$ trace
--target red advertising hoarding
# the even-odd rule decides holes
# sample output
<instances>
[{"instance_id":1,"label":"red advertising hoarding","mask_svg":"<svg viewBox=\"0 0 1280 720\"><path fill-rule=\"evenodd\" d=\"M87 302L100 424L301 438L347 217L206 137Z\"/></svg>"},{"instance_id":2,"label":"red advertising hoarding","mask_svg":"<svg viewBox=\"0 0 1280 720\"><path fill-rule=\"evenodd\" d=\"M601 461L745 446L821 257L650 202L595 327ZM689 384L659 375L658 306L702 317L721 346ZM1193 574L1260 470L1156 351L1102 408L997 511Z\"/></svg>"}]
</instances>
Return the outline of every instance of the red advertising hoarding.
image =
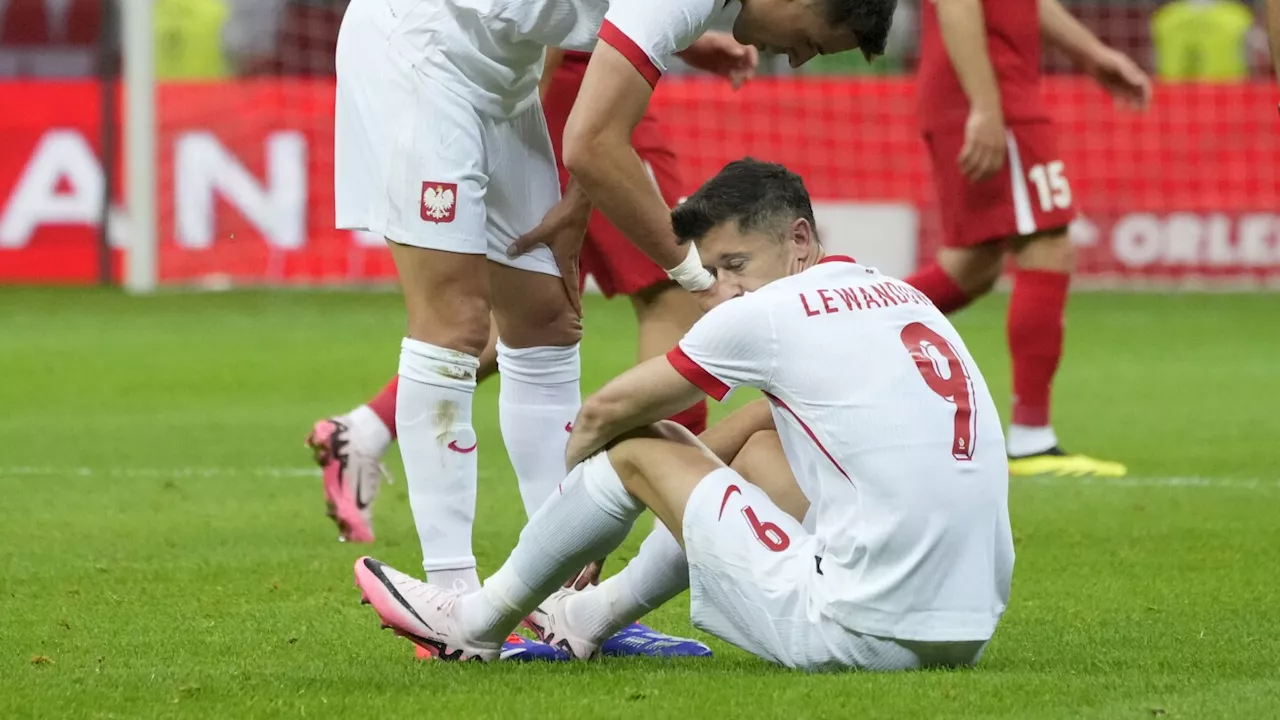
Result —
<instances>
[{"instance_id":1,"label":"red advertising hoarding","mask_svg":"<svg viewBox=\"0 0 1280 720\"><path fill-rule=\"evenodd\" d=\"M1045 81L1045 96L1061 131L1060 148L1081 220L1075 228L1081 278L1131 283L1203 280L1235 283L1280 283L1280 118L1276 117L1274 88L1267 84L1162 86L1152 111L1140 115L1116 109L1105 95L1085 80L1053 76ZM390 257L379 239L333 230L332 83L323 79L264 81L164 86L159 90L159 195L162 283L315 284L392 280ZM682 160L688 191L731 159L748 155L784 163L804 176L814 198L827 203L892 203L919 209L917 254L931 256L939 241L929 172L916 128L912 82L906 79L760 80L736 94L715 80L667 78L654 101ZM97 270L97 235L105 178L101 160L100 93L95 82L0 82L0 248L0 282L92 282ZM117 194L109 234L118 246L130 233Z\"/></svg>"}]
</instances>

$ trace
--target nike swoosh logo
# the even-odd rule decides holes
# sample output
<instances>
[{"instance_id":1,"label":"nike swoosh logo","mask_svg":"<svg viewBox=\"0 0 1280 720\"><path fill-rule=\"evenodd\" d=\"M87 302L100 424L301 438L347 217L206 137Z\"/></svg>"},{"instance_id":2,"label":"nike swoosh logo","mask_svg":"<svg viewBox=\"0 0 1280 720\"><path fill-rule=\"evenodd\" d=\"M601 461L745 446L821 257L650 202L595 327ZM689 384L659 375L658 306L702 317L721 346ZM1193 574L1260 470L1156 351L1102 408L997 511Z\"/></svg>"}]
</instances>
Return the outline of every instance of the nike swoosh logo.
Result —
<instances>
[{"instance_id":1,"label":"nike swoosh logo","mask_svg":"<svg viewBox=\"0 0 1280 720\"><path fill-rule=\"evenodd\" d=\"M736 485L729 485L726 489L722 501L718 517L718 521L722 516L725 508L729 500L734 493L738 493L741 494L741 489Z\"/></svg>"},{"instance_id":2,"label":"nike swoosh logo","mask_svg":"<svg viewBox=\"0 0 1280 720\"><path fill-rule=\"evenodd\" d=\"M573 425L572 422L568 422L570 423L566 423L565 428L564 428L567 433L572 433L573 429Z\"/></svg>"},{"instance_id":3,"label":"nike swoosh logo","mask_svg":"<svg viewBox=\"0 0 1280 720\"><path fill-rule=\"evenodd\" d=\"M359 477L356 481L356 502L358 509L363 510L367 508L371 502L371 498L367 497L365 493L366 489L366 483L361 481L363 479Z\"/></svg>"},{"instance_id":4,"label":"nike swoosh logo","mask_svg":"<svg viewBox=\"0 0 1280 720\"><path fill-rule=\"evenodd\" d=\"M467 454L475 451L478 445L478 442L467 448L460 447L455 440L450 442L447 447L453 451L462 454Z\"/></svg>"}]
</instances>

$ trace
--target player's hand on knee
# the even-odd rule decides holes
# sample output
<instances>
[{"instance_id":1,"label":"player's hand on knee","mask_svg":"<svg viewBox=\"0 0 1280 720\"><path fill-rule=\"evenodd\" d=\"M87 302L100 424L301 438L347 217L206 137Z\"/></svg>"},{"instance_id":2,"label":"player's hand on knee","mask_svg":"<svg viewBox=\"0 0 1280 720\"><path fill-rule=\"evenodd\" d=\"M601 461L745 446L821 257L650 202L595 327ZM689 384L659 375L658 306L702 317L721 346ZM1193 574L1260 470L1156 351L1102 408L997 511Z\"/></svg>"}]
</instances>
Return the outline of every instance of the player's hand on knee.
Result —
<instances>
[{"instance_id":1,"label":"player's hand on knee","mask_svg":"<svg viewBox=\"0 0 1280 720\"><path fill-rule=\"evenodd\" d=\"M1006 131L1001 111L990 111L974 108L970 111L965 130L965 141L958 159L961 172L968 179L975 182L985 179L1000 170L1004 165L1006 149Z\"/></svg>"},{"instance_id":2,"label":"player's hand on knee","mask_svg":"<svg viewBox=\"0 0 1280 720\"><path fill-rule=\"evenodd\" d=\"M513 258L527 253L542 244L551 250L567 295L574 310L578 315L582 315L579 278L579 263L580 253L590 215L590 206L584 214L579 204L562 201L554 206L536 227L516 240L507 250L508 256Z\"/></svg>"}]
</instances>

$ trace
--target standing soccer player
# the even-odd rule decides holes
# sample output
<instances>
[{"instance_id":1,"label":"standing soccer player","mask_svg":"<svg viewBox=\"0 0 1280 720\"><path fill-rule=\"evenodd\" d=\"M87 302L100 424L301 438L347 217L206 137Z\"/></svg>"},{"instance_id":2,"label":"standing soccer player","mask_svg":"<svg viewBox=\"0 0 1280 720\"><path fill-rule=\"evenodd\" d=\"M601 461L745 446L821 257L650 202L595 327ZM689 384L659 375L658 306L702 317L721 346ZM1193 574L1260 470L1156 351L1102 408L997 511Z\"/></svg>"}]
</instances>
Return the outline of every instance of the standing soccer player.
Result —
<instances>
[{"instance_id":1,"label":"standing soccer player","mask_svg":"<svg viewBox=\"0 0 1280 720\"><path fill-rule=\"evenodd\" d=\"M385 475L381 460L395 438L396 398L399 380L397 375L366 403L345 414L317 421L307 441L324 472L326 503L344 541L373 542L372 508ZM624 293L631 301L637 320L639 361L660 355L671 348L702 314L697 301L596 211L589 224L581 258L581 276L593 275L606 297ZM563 132L591 55L550 48L539 89L557 162L562 156ZM682 186L676 157L657 115L647 111L633 133L632 144L668 205L676 205ZM626 628L602 647L605 654L709 655L709 650L699 642L669 636L637 623ZM493 332L480 358L476 384L497 374L500 361L509 370L521 352L500 346ZM697 436L706 429L707 404L704 399L670 418ZM523 461L520 465L562 463L563 446L515 446L508 450L547 457ZM519 488L528 517L546 500L554 486L522 482ZM499 401L536 414L542 409L511 390L524 387L520 382L505 385ZM743 47L752 63L724 68L735 86L749 78L754 70L755 48ZM579 586L596 580L601 566L594 562L578 581ZM506 424L523 423L523 412L503 413ZM561 187L568 186L568 171L559 163ZM473 533L470 523L459 523L453 531ZM535 645L522 642L519 647L530 653L542 650Z\"/></svg>"},{"instance_id":2,"label":"standing soccer player","mask_svg":"<svg viewBox=\"0 0 1280 720\"><path fill-rule=\"evenodd\" d=\"M811 201L799 177L779 166L747 159L729 164L671 215L679 237L695 242L728 300L705 315L670 353L630 369L584 403L566 454L572 469L560 490L530 520L508 562L473 594L425 584L368 557L355 562L356 583L387 626L448 660L495 659L500 639L525 618L544 640L583 660L591 657L610 632L689 587L693 624L757 656L795 668L893 670L974 664L989 641L1008 602L1014 555L1007 508L1008 473L1000 421L982 375L953 327L921 292L846 257L825 255L816 235ZM594 589L555 591L564 573L618 546L646 506L661 520L627 568ZM740 386L760 389L768 399L745 407L698 439L659 418L705 394L721 401Z\"/></svg>"},{"instance_id":3,"label":"standing soccer player","mask_svg":"<svg viewBox=\"0 0 1280 720\"><path fill-rule=\"evenodd\" d=\"M1007 435L1010 472L1017 475L1057 474L1119 476L1126 472L1124 465L1062 451L1050 420L1051 385L1062 353L1064 315L1074 257L1067 230L1074 213L1067 169L1056 147L1056 130L1040 98L1041 37L1063 49L1113 96L1134 107L1145 107L1150 97L1150 80L1129 58L1106 46L1055 0L925 0L923 12L923 36L917 86L919 114L932 165L943 224L944 244L935 263L906 279L948 314L992 290L1010 254L1016 266L1007 327L1013 374L1013 411Z\"/></svg>"},{"instance_id":4,"label":"standing soccer player","mask_svg":"<svg viewBox=\"0 0 1280 720\"><path fill-rule=\"evenodd\" d=\"M326 503L344 541L373 542L372 506L385 476L381 460L396 436L395 419L399 376L395 376L369 400L347 413L317 421L306 441L325 473ZM637 318L639 361L665 353L702 314L697 301L596 211L589 222L581 259L581 278L592 275L607 298L621 293L629 297ZM568 172L562 162L563 133L591 54L550 48L539 89L563 189L569 182ZM677 159L658 116L647 111L633 133L632 144L669 207L678 203L682 185ZM496 327L491 327L490 341L479 357L477 384L498 373L499 359ZM704 400L670 418L698 435L706 429L707 406ZM744 47L749 63L725 69L736 87L754 72L755 48ZM529 515L545 500L546 487L534 484L520 488ZM557 449L532 446L513 450L534 453L554 453ZM502 364L510 365L518 351L505 350ZM509 393L499 401L519 404L518 393Z\"/></svg>"}]
</instances>

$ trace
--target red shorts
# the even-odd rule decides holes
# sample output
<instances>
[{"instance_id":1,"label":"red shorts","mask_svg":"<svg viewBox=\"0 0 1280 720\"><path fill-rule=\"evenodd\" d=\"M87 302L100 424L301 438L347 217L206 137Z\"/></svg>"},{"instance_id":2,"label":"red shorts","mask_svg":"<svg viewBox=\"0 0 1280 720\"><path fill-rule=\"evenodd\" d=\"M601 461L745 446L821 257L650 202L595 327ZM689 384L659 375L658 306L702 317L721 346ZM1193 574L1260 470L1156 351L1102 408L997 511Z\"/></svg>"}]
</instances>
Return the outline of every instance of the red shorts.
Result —
<instances>
[{"instance_id":1,"label":"red shorts","mask_svg":"<svg viewBox=\"0 0 1280 720\"><path fill-rule=\"evenodd\" d=\"M619 294L630 295L669 280L664 270L651 260L597 211L591 218L581 255L582 276L591 275L607 298ZM676 157L658 119L649 111L637 126L632 139L633 146L653 178L668 205L674 207L680 199L681 182ZM543 104L548 126L558 164L562 155L562 139L569 112L577 95L590 54L567 52L564 61L554 73ZM560 173L562 188L568 181L568 174L561 162Z\"/></svg>"},{"instance_id":2,"label":"red shorts","mask_svg":"<svg viewBox=\"0 0 1280 720\"><path fill-rule=\"evenodd\" d=\"M932 163L944 234L944 247L968 247L1003 238L1032 235L1066 227L1075 216L1071 191L1063 163L1058 153L1054 126L1048 121L1010 124L1007 129L1007 150L1005 166L993 176L974 184L961 174L957 160L964 143L964 126L960 125L926 131L924 135Z\"/></svg>"}]
</instances>

